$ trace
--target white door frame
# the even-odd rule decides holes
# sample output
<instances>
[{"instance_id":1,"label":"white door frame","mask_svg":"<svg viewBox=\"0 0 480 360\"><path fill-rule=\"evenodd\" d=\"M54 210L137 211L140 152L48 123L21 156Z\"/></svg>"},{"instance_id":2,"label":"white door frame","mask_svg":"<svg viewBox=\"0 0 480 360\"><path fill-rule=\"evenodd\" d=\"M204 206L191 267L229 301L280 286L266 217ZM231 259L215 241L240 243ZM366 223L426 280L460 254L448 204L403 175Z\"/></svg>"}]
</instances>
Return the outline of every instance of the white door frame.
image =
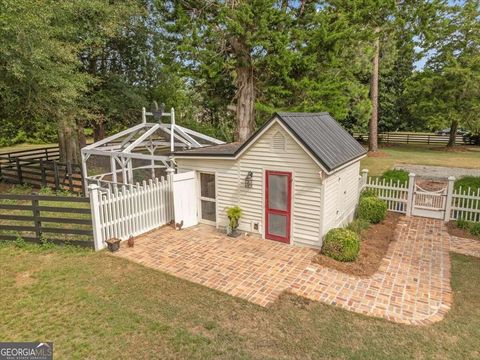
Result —
<instances>
[{"instance_id":1,"label":"white door frame","mask_svg":"<svg viewBox=\"0 0 480 360\"><path fill-rule=\"evenodd\" d=\"M197 202L198 214L198 222L210 225L217 226L218 220L218 205L217 176L216 172L208 171L197 170L197 190L198 198ZM215 188L215 199L210 198L202 197L201 192L201 174L208 174L214 176ZM206 220L202 218L202 209L201 204L202 200L216 203L215 204L215 217L216 221Z\"/></svg>"}]
</instances>

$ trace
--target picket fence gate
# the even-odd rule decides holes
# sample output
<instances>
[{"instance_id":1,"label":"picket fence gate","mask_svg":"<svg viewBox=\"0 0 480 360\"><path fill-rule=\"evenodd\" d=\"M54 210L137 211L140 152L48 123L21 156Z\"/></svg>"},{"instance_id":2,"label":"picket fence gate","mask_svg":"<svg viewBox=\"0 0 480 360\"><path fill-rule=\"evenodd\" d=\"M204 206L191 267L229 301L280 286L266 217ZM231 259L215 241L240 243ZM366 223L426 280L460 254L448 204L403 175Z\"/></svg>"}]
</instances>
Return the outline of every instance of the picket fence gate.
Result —
<instances>
[{"instance_id":1,"label":"picket fence gate","mask_svg":"<svg viewBox=\"0 0 480 360\"><path fill-rule=\"evenodd\" d=\"M126 185L122 188L104 189L95 184L89 185L89 190L91 206L95 248L97 250L105 248L107 239L115 238L126 241L130 236L137 236L171 222L174 216L172 185L171 180L161 179L150 180L141 184L131 185Z\"/></svg>"},{"instance_id":2,"label":"picket fence gate","mask_svg":"<svg viewBox=\"0 0 480 360\"><path fill-rule=\"evenodd\" d=\"M368 170L363 170L359 182L359 193L366 189L373 190L379 198L386 201L388 210L405 214L408 216L421 216L439 219L446 221L461 219L474 222L480 222L480 189L454 189L455 177L449 177L447 186L442 189L434 191L428 191L415 184L415 174L409 174L409 181L404 183L382 180L368 176Z\"/></svg>"}]
</instances>

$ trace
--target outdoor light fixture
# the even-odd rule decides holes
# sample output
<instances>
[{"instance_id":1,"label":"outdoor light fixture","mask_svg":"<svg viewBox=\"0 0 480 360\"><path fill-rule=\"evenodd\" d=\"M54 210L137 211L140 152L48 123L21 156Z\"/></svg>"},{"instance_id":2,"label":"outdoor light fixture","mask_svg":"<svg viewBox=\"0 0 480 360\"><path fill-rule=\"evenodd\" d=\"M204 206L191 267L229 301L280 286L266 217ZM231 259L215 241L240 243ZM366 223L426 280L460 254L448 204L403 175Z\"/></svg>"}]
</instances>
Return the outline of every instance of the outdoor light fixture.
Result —
<instances>
[{"instance_id":1,"label":"outdoor light fixture","mask_svg":"<svg viewBox=\"0 0 480 360\"><path fill-rule=\"evenodd\" d=\"M252 188L253 182L253 173L254 172L250 171L247 174L246 178L245 176L245 188Z\"/></svg>"}]
</instances>

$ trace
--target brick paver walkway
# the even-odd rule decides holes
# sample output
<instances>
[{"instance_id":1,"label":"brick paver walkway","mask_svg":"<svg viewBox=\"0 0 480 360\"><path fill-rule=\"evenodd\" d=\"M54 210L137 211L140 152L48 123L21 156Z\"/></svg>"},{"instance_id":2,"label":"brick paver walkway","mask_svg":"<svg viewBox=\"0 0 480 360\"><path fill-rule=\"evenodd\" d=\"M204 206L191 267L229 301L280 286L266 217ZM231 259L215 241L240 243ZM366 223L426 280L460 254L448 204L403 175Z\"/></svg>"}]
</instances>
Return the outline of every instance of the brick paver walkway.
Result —
<instances>
[{"instance_id":1,"label":"brick paver walkway","mask_svg":"<svg viewBox=\"0 0 480 360\"><path fill-rule=\"evenodd\" d=\"M400 220L396 230L396 241L391 243L386 256L383 260L377 273L368 278L361 278L349 275L314 264L307 267L301 277L292 286L292 291L296 294L310 299L335 305L351 311L373 316L382 317L395 322L411 324L423 324L441 320L450 307L452 300L450 281L449 236L443 223L437 220L422 218L404 218Z\"/></svg>"},{"instance_id":2,"label":"brick paver walkway","mask_svg":"<svg viewBox=\"0 0 480 360\"><path fill-rule=\"evenodd\" d=\"M456 251L469 255L480 256L479 243L471 240L452 237L452 242L442 221L432 219L403 217L396 230L396 240L392 242L378 272L369 278L361 278L339 272L311 262L317 251L288 245L251 236L234 239L225 236L212 227L201 225L180 231L165 227L136 239L134 248L127 248L125 243L116 255L203 285L210 287L264 306L272 304L284 290L312 300L338 306L348 310L405 324L426 324L441 320L451 306L450 267L449 250Z\"/></svg>"},{"instance_id":3,"label":"brick paver walkway","mask_svg":"<svg viewBox=\"0 0 480 360\"><path fill-rule=\"evenodd\" d=\"M146 266L161 270L179 277L247 300L263 306L269 305L275 301L282 292L288 289L290 285L309 263L316 252L310 249L296 247L273 241L266 241L255 236L241 237L234 239L220 233L213 226L200 225L195 227L177 231L168 226L135 239L135 247L129 248L123 243L121 250L115 254Z\"/></svg>"}]
</instances>

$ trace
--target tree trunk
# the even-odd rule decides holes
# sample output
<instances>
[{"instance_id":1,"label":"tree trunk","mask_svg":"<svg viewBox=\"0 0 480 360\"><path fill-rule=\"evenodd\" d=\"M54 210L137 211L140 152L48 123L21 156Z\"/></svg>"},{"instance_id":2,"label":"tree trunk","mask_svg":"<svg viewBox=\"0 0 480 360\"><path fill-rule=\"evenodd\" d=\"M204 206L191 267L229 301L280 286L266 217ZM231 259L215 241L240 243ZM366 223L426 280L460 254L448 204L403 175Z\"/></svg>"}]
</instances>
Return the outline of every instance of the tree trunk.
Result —
<instances>
[{"instance_id":1,"label":"tree trunk","mask_svg":"<svg viewBox=\"0 0 480 360\"><path fill-rule=\"evenodd\" d=\"M254 110L255 96L254 81L253 70L248 67L239 67L237 70L237 79L236 83L237 87L236 116L237 126L237 141L245 142L254 132L255 118Z\"/></svg>"},{"instance_id":2,"label":"tree trunk","mask_svg":"<svg viewBox=\"0 0 480 360\"><path fill-rule=\"evenodd\" d=\"M447 146L447 147L451 148L455 146L456 142L456 135L458 128L458 121L456 120L452 120L450 129L449 140Z\"/></svg>"},{"instance_id":3,"label":"tree trunk","mask_svg":"<svg viewBox=\"0 0 480 360\"><path fill-rule=\"evenodd\" d=\"M99 119L101 120L94 122L94 126L93 124L94 130L94 142L96 142L105 138L105 129L103 119Z\"/></svg>"},{"instance_id":4,"label":"tree trunk","mask_svg":"<svg viewBox=\"0 0 480 360\"><path fill-rule=\"evenodd\" d=\"M77 120L77 128L78 140L80 149L86 146L86 137L84 131L84 125L82 121L81 120Z\"/></svg>"},{"instance_id":5,"label":"tree trunk","mask_svg":"<svg viewBox=\"0 0 480 360\"><path fill-rule=\"evenodd\" d=\"M369 151L378 151L378 98L379 76L379 66L380 48L380 44L379 37L377 37L374 44L374 56L372 62L372 66L371 85L370 92L372 107L372 111L371 118L369 124Z\"/></svg>"},{"instance_id":6,"label":"tree trunk","mask_svg":"<svg viewBox=\"0 0 480 360\"><path fill-rule=\"evenodd\" d=\"M58 121L58 135L59 143L60 161L64 162L69 161L76 164L80 164L81 160L79 141L78 136L78 132L75 119L73 117L65 116Z\"/></svg>"}]
</instances>

